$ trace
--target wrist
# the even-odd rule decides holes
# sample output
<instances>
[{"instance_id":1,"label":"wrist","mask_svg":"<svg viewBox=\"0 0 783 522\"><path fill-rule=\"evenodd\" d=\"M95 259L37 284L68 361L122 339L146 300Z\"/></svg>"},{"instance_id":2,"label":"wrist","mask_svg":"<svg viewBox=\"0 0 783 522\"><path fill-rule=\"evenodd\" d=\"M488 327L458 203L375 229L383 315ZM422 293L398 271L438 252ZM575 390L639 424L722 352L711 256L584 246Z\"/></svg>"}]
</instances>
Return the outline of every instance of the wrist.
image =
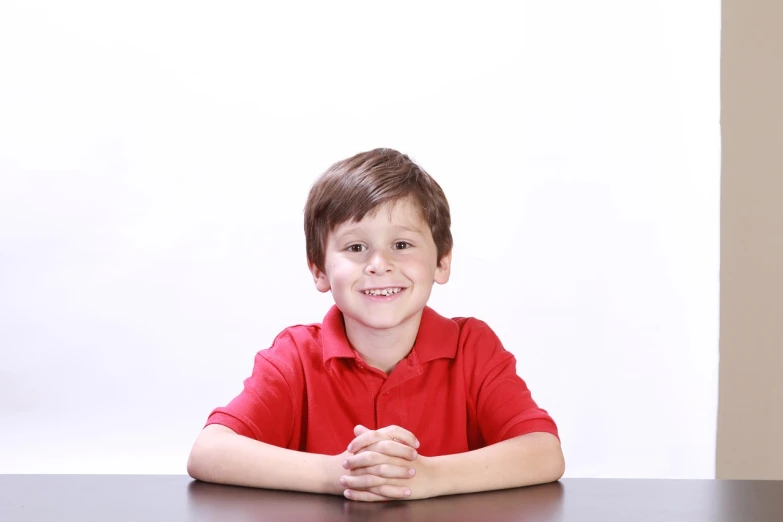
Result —
<instances>
[{"instance_id":1,"label":"wrist","mask_svg":"<svg viewBox=\"0 0 783 522\"><path fill-rule=\"evenodd\" d=\"M450 495L457 493L457 482L459 478L449 466L450 459L454 455L445 455L441 456L427 457L426 466L428 478L428 492L430 497Z\"/></svg>"},{"instance_id":2,"label":"wrist","mask_svg":"<svg viewBox=\"0 0 783 522\"><path fill-rule=\"evenodd\" d=\"M417 470L417 476L420 480L419 486L415 488L414 495L419 498L429 498L444 495L448 489L448 484L444 483L450 479L442 472L442 457L428 457L419 455L417 458L418 463Z\"/></svg>"},{"instance_id":3,"label":"wrist","mask_svg":"<svg viewBox=\"0 0 783 522\"><path fill-rule=\"evenodd\" d=\"M340 454L332 456L323 455L323 460L321 464L321 474L320 481L321 485L319 493L325 494L338 495L342 496L345 489L340 483L340 478L347 473L342 464L345 459L345 454Z\"/></svg>"}]
</instances>

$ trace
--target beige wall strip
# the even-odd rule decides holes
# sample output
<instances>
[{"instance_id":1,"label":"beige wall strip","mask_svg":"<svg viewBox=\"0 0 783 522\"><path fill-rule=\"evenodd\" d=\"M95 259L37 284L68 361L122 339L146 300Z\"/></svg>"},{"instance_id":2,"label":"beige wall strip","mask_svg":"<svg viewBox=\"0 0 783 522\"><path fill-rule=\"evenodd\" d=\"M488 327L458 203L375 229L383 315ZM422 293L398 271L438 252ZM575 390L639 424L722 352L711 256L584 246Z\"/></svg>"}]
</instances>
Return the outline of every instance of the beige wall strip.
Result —
<instances>
[{"instance_id":1,"label":"beige wall strip","mask_svg":"<svg viewBox=\"0 0 783 522\"><path fill-rule=\"evenodd\" d=\"M722 134L721 237L720 374L717 450L717 477L743 479L783 479L783 0L722 0L721 114Z\"/></svg>"}]
</instances>

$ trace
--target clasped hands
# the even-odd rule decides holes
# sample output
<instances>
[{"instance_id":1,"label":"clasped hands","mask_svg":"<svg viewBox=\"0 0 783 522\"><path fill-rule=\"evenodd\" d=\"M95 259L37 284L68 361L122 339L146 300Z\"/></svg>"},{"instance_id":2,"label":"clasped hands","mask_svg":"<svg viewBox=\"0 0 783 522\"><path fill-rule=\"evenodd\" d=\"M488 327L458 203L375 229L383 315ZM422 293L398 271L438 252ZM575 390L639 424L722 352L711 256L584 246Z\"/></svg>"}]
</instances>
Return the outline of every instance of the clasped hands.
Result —
<instances>
[{"instance_id":1,"label":"clasped hands","mask_svg":"<svg viewBox=\"0 0 783 522\"><path fill-rule=\"evenodd\" d=\"M384 501L402 499L423 498L427 497L426 486L428 470L427 458L418 454L419 442L412 433L398 426L389 426L374 431L360 425L354 428L355 437L348 447L346 452L337 456L343 459L342 466L346 472L340 477L340 485L345 488L343 494L347 499L362 501Z\"/></svg>"}]
</instances>

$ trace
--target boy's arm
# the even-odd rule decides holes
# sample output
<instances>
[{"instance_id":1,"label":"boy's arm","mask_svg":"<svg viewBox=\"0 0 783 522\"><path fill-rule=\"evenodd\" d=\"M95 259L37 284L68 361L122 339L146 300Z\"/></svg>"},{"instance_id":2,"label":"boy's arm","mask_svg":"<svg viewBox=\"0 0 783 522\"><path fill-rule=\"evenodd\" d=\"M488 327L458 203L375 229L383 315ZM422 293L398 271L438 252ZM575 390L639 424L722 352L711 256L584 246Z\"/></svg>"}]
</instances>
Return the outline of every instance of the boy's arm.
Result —
<instances>
[{"instance_id":1,"label":"boy's arm","mask_svg":"<svg viewBox=\"0 0 783 522\"><path fill-rule=\"evenodd\" d=\"M203 481L262 488L289 490L328 494L343 494L344 488L339 481L345 470L341 465L346 455L331 456L295 451L268 444L239 435L225 426L214 424L205 427L198 437L188 459L187 470L191 477Z\"/></svg>"},{"instance_id":2,"label":"boy's arm","mask_svg":"<svg viewBox=\"0 0 783 522\"><path fill-rule=\"evenodd\" d=\"M552 482L560 479L564 472L565 464L559 440L551 433L537 432L519 436L479 449L459 454L441 456L428 458L423 471L428 483L422 485L423 489L432 491L434 495L445 495L503 489Z\"/></svg>"}]
</instances>

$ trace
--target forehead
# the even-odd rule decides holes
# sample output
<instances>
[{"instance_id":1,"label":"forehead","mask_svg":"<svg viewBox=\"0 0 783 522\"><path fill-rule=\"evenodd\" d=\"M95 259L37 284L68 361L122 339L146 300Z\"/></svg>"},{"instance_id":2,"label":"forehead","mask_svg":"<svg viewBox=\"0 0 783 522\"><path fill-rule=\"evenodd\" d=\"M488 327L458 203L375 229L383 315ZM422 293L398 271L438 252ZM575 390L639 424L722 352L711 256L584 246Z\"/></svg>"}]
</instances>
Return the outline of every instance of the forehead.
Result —
<instances>
[{"instance_id":1,"label":"forehead","mask_svg":"<svg viewBox=\"0 0 783 522\"><path fill-rule=\"evenodd\" d=\"M385 226L423 233L428 232L429 228L418 205L409 198L386 203L373 209L363 216L360 221L350 220L336 226L333 231L333 235L339 235L370 226Z\"/></svg>"}]
</instances>

